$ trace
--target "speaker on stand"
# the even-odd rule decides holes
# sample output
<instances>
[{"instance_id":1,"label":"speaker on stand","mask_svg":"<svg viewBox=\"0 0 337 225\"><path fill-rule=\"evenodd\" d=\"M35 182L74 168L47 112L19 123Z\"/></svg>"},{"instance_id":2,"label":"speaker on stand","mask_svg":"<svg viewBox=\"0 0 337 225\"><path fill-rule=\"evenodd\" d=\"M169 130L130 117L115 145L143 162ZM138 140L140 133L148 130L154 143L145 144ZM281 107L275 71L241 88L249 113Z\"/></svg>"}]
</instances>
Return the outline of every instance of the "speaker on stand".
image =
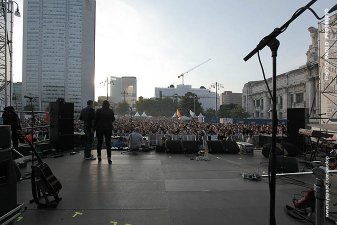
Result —
<instances>
[{"instance_id":1,"label":"speaker on stand","mask_svg":"<svg viewBox=\"0 0 337 225\"><path fill-rule=\"evenodd\" d=\"M49 103L50 126L50 141L53 147L58 150L70 150L74 148L74 103L67 103L61 100L57 100L59 101Z\"/></svg>"},{"instance_id":2,"label":"speaker on stand","mask_svg":"<svg viewBox=\"0 0 337 225\"><path fill-rule=\"evenodd\" d=\"M305 148L305 144L304 139L300 134L299 136L299 129L302 128L304 129L307 128L308 120L308 108L288 108L287 111L287 141L295 145L303 152Z\"/></svg>"}]
</instances>

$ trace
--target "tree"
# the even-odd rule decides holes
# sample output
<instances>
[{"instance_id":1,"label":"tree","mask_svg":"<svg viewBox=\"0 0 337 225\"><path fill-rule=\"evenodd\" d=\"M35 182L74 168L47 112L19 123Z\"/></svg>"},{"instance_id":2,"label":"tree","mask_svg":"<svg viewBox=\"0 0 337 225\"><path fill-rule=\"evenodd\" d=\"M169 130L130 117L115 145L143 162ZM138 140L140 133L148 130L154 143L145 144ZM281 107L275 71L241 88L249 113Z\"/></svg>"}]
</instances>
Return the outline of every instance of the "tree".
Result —
<instances>
[{"instance_id":1,"label":"tree","mask_svg":"<svg viewBox=\"0 0 337 225\"><path fill-rule=\"evenodd\" d=\"M209 108L205 111L204 115L205 117L211 119L209 118L213 118L216 117L216 113L215 109L211 108Z\"/></svg>"},{"instance_id":2,"label":"tree","mask_svg":"<svg viewBox=\"0 0 337 225\"><path fill-rule=\"evenodd\" d=\"M148 99L140 98L139 99L136 103L136 108L138 112L145 112L150 115L153 116L172 116L176 109L176 103L170 98L152 98Z\"/></svg>"},{"instance_id":3,"label":"tree","mask_svg":"<svg viewBox=\"0 0 337 225\"><path fill-rule=\"evenodd\" d=\"M201 104L198 100L199 100L196 94L195 94L191 92L187 92L184 97L183 95L181 98L181 100L179 103L179 107L183 113L185 115L189 115L189 110L190 110L194 111L194 107L195 109L195 113L198 114L202 113L203 111Z\"/></svg>"},{"instance_id":4,"label":"tree","mask_svg":"<svg viewBox=\"0 0 337 225\"><path fill-rule=\"evenodd\" d=\"M129 111L129 104L126 102L121 102L117 104L116 109L116 114L120 115L124 115L128 113Z\"/></svg>"},{"instance_id":5,"label":"tree","mask_svg":"<svg viewBox=\"0 0 337 225\"><path fill-rule=\"evenodd\" d=\"M220 117L229 118L245 118L249 117L249 113L245 112L239 105L233 104L225 104L220 106L219 112L218 112Z\"/></svg>"}]
</instances>

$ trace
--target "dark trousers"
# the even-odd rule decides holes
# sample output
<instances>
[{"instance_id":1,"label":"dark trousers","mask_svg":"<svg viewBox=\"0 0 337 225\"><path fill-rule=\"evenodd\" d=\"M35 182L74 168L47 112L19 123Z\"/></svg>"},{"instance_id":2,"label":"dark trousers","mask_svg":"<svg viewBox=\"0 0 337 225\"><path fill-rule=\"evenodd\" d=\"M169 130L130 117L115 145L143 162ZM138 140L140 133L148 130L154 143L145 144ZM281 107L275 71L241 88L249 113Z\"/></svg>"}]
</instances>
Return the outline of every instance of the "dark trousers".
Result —
<instances>
[{"instance_id":1,"label":"dark trousers","mask_svg":"<svg viewBox=\"0 0 337 225\"><path fill-rule=\"evenodd\" d=\"M97 156L100 157L101 157L101 152L103 141L103 135L105 140L106 145L107 153L108 158L111 158L111 140L112 130L110 129L97 129L96 133L97 137L97 142L98 140L97 147Z\"/></svg>"},{"instance_id":2,"label":"dark trousers","mask_svg":"<svg viewBox=\"0 0 337 225\"><path fill-rule=\"evenodd\" d=\"M85 129L85 146L84 153L85 157L90 157L91 153L91 151L94 139L94 132L90 129Z\"/></svg>"},{"instance_id":3,"label":"dark trousers","mask_svg":"<svg viewBox=\"0 0 337 225\"><path fill-rule=\"evenodd\" d=\"M17 132L19 131L15 130L12 130L12 134L11 139L12 139L13 147L16 149L18 149L19 137L18 133Z\"/></svg>"}]
</instances>

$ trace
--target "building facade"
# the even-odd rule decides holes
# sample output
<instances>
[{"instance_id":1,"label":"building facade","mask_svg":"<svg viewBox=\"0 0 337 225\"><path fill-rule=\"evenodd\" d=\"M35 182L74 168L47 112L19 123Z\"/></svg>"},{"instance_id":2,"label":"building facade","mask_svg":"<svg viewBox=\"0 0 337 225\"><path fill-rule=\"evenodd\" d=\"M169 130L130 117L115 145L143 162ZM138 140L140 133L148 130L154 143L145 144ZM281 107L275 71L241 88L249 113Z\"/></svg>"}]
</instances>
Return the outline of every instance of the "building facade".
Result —
<instances>
[{"instance_id":1,"label":"building facade","mask_svg":"<svg viewBox=\"0 0 337 225\"><path fill-rule=\"evenodd\" d=\"M310 26L309 31L312 38L312 42L307 53L307 61L306 65L299 68L277 76L276 81L277 90L276 103L277 113L278 119L287 119L287 108L309 108L309 117L317 117L321 113L320 108L320 92L319 85L320 87L319 65L317 61L318 57L318 48L317 50L318 42L317 40L318 30ZM265 118L272 119L272 101L268 91L264 80L259 81L252 81L245 84L242 93L242 107L254 118ZM267 82L271 90L272 88L272 78L268 78Z\"/></svg>"},{"instance_id":2,"label":"building facade","mask_svg":"<svg viewBox=\"0 0 337 225\"><path fill-rule=\"evenodd\" d=\"M119 102L124 102L128 103L131 107L134 107L137 100L137 78L132 76L127 76L119 77L111 76L110 79L112 82L110 86L110 96L109 100L114 104L121 103Z\"/></svg>"},{"instance_id":3,"label":"building facade","mask_svg":"<svg viewBox=\"0 0 337 225\"><path fill-rule=\"evenodd\" d=\"M200 99L198 100L201 104L201 107L205 110L210 109L208 108L215 109L216 109L216 103L218 104L217 109L219 109L219 103L220 105L219 96L218 94L216 102L216 93L212 92L208 89L202 87L200 88L192 88L192 85L186 85L182 84L175 87L171 86L167 88L160 88L156 87L155 90L155 97L158 98L168 97L171 98L178 98L185 95L188 92L194 93Z\"/></svg>"},{"instance_id":4,"label":"building facade","mask_svg":"<svg viewBox=\"0 0 337 225\"><path fill-rule=\"evenodd\" d=\"M22 101L23 96L22 95L22 82L15 82L17 83L13 83L13 90L12 101L12 105L16 110L17 111L21 111L23 110Z\"/></svg>"},{"instance_id":5,"label":"building facade","mask_svg":"<svg viewBox=\"0 0 337 225\"><path fill-rule=\"evenodd\" d=\"M23 86L22 93L29 96L36 98L35 105L40 110L46 110L50 102L54 102L59 98L63 98L67 102L74 103L74 107L75 113L80 112L81 108L86 106L87 100L94 99L95 44L95 20L96 4L95 0L61 0L57 1L51 0L26 0L24 4L23 39L23 73L22 82ZM23 105L27 105L26 99L22 99Z\"/></svg>"},{"instance_id":6,"label":"building facade","mask_svg":"<svg viewBox=\"0 0 337 225\"><path fill-rule=\"evenodd\" d=\"M235 104L241 106L242 104L242 93L234 93L231 91L223 91L225 92L221 93L220 100L220 105L225 104Z\"/></svg>"}]
</instances>

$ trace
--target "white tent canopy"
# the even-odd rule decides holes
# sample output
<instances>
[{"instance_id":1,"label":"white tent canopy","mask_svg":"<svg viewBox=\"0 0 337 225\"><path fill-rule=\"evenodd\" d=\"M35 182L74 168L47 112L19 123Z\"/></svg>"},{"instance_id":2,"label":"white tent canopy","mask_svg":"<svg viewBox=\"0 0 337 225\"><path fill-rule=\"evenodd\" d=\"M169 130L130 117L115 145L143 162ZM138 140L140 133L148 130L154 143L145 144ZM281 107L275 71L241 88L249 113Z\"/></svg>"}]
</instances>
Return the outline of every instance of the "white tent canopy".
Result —
<instances>
[{"instance_id":1,"label":"white tent canopy","mask_svg":"<svg viewBox=\"0 0 337 225\"><path fill-rule=\"evenodd\" d=\"M204 117L201 112L198 117L198 122L204 122Z\"/></svg>"},{"instance_id":2,"label":"white tent canopy","mask_svg":"<svg viewBox=\"0 0 337 225\"><path fill-rule=\"evenodd\" d=\"M144 111L141 116L142 117L148 117Z\"/></svg>"},{"instance_id":3,"label":"white tent canopy","mask_svg":"<svg viewBox=\"0 0 337 225\"><path fill-rule=\"evenodd\" d=\"M135 115L133 116L138 117L140 116L140 115L137 111Z\"/></svg>"}]
</instances>

